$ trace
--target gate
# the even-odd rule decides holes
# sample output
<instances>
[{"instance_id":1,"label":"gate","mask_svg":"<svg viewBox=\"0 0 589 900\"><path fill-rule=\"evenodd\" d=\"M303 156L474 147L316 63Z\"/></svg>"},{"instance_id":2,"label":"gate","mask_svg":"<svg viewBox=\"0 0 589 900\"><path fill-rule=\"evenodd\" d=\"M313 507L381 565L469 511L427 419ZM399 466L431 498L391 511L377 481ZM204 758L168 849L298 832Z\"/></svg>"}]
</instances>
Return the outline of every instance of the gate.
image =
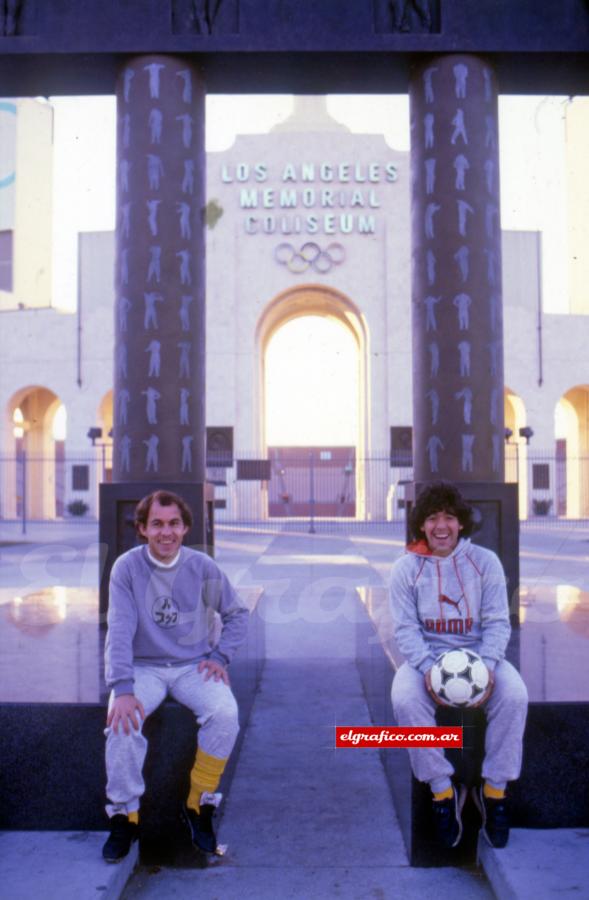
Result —
<instances>
[{"instance_id":1,"label":"gate","mask_svg":"<svg viewBox=\"0 0 589 900\"><path fill-rule=\"evenodd\" d=\"M268 451L272 474L268 490L268 516L273 517L356 517L356 482L355 447L320 448L316 447L272 447Z\"/></svg>"}]
</instances>

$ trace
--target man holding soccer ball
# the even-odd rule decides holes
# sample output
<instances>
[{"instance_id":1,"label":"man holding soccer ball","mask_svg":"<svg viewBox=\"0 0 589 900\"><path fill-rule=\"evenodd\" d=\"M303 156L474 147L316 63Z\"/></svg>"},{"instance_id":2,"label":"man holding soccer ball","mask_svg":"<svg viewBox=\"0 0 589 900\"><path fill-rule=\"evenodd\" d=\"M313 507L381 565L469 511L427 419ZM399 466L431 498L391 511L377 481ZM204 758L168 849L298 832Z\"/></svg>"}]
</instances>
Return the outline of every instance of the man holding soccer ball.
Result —
<instances>
[{"instance_id":1,"label":"man holding soccer ball","mask_svg":"<svg viewBox=\"0 0 589 900\"><path fill-rule=\"evenodd\" d=\"M441 481L429 485L421 492L411 513L410 530L413 539L406 552L392 567L390 594L397 643L406 660L395 675L392 688L392 705L399 726L435 726L435 706L440 702L431 685L431 670L437 658L445 651L461 648L478 653L489 671L489 684L474 705L483 705L487 720L481 787L473 788L474 800L482 816L482 834L493 847L505 847L509 836L509 822L505 794L507 783L518 778L521 770L522 743L527 711L527 690L517 670L504 658L510 634L509 610L504 571L495 553L469 541L473 526L472 509L455 486ZM438 841L447 848L457 847L462 835L461 813L467 789L452 782L453 768L441 748L409 749L412 771L418 780L429 783L432 793L432 809Z\"/></svg>"}]
</instances>

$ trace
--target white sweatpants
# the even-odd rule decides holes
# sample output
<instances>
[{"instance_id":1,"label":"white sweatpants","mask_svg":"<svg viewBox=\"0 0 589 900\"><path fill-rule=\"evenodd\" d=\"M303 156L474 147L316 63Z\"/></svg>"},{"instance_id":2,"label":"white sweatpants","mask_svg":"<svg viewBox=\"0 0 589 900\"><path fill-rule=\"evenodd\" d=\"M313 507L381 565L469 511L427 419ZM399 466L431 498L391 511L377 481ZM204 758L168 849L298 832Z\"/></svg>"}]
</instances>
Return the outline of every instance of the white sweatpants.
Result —
<instances>
[{"instance_id":1,"label":"white sweatpants","mask_svg":"<svg viewBox=\"0 0 589 900\"><path fill-rule=\"evenodd\" d=\"M205 681L206 672L199 673L195 664L178 667L152 666L136 666L134 672L135 681L134 694L144 707L146 719L169 695L193 712L199 725L198 746L209 755L225 760L232 750L239 730L237 704L229 687L221 681L215 681L213 677ZM131 729L127 736L119 723L117 734L110 727L105 730L106 739L107 803L107 815L126 814L137 811L145 786L142 772L148 745L142 730ZM114 698L111 693L109 710Z\"/></svg>"},{"instance_id":2,"label":"white sweatpants","mask_svg":"<svg viewBox=\"0 0 589 900\"><path fill-rule=\"evenodd\" d=\"M507 782L518 778L521 770L523 734L526 720L528 699L527 690L517 670L507 660L501 660L494 670L495 684L491 695L483 707L487 720L482 777L498 787L504 787ZM426 689L423 674L405 662L394 676L391 695L396 723L401 726L435 726L435 704ZM418 780L429 783L433 791L443 791L448 787L454 770L441 748L424 748L408 749L413 773Z\"/></svg>"}]
</instances>

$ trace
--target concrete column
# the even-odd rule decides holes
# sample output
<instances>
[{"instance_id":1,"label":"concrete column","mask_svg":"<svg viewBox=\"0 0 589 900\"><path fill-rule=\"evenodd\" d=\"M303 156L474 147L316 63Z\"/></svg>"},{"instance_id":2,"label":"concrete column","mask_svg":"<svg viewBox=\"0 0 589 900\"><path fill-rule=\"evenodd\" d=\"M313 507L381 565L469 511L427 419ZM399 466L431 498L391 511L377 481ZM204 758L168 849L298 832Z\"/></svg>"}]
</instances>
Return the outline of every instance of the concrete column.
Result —
<instances>
[{"instance_id":1,"label":"concrete column","mask_svg":"<svg viewBox=\"0 0 589 900\"><path fill-rule=\"evenodd\" d=\"M114 437L113 481L118 482L164 483L205 482L205 332L204 303L205 281L203 211L205 203L204 84L199 73L187 60L168 56L142 56L129 60L117 82L117 182Z\"/></svg>"},{"instance_id":2,"label":"concrete column","mask_svg":"<svg viewBox=\"0 0 589 900\"><path fill-rule=\"evenodd\" d=\"M413 313L414 439L415 482L443 478L457 482L503 482L504 470L502 291L499 196L498 112L496 80L490 64L469 55L451 55L432 58L413 72L410 83L413 259L412 309Z\"/></svg>"}]
</instances>

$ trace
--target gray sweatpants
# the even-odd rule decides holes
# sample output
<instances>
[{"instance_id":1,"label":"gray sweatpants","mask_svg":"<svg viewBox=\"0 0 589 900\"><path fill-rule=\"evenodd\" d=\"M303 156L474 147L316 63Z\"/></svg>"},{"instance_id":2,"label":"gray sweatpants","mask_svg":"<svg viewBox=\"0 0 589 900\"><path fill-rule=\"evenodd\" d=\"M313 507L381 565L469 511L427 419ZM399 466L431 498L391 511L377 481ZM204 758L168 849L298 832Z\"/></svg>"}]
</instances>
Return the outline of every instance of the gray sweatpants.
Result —
<instances>
[{"instance_id":1,"label":"gray sweatpants","mask_svg":"<svg viewBox=\"0 0 589 900\"><path fill-rule=\"evenodd\" d=\"M205 672L199 673L195 664L177 667L151 666L136 666L134 672L135 681L134 694L144 707L146 718L160 705L168 694L195 714L199 726L198 745L205 753L225 760L232 750L239 730L237 704L229 687L221 681L215 681L213 677L205 682ZM145 789L142 771L147 750L147 741L142 732L132 728L128 736L119 725L117 734L110 728L105 729L106 745L107 796L109 800L106 809L108 815L127 814L138 810L141 797ZM109 709L114 699L111 693Z\"/></svg>"},{"instance_id":2,"label":"gray sweatpants","mask_svg":"<svg viewBox=\"0 0 589 900\"><path fill-rule=\"evenodd\" d=\"M498 788L504 788L507 782L518 778L521 770L523 732L525 727L528 700L527 689L517 670L507 660L498 663L494 671L495 684L491 695L483 707L487 720L484 758L482 768L482 777ZM394 713L398 726L435 726L435 704L426 689L423 674L404 662L394 677L391 694ZM429 783L433 792L443 791L450 786L450 779L454 770L441 748L424 748L408 749L413 773L418 780Z\"/></svg>"}]
</instances>

